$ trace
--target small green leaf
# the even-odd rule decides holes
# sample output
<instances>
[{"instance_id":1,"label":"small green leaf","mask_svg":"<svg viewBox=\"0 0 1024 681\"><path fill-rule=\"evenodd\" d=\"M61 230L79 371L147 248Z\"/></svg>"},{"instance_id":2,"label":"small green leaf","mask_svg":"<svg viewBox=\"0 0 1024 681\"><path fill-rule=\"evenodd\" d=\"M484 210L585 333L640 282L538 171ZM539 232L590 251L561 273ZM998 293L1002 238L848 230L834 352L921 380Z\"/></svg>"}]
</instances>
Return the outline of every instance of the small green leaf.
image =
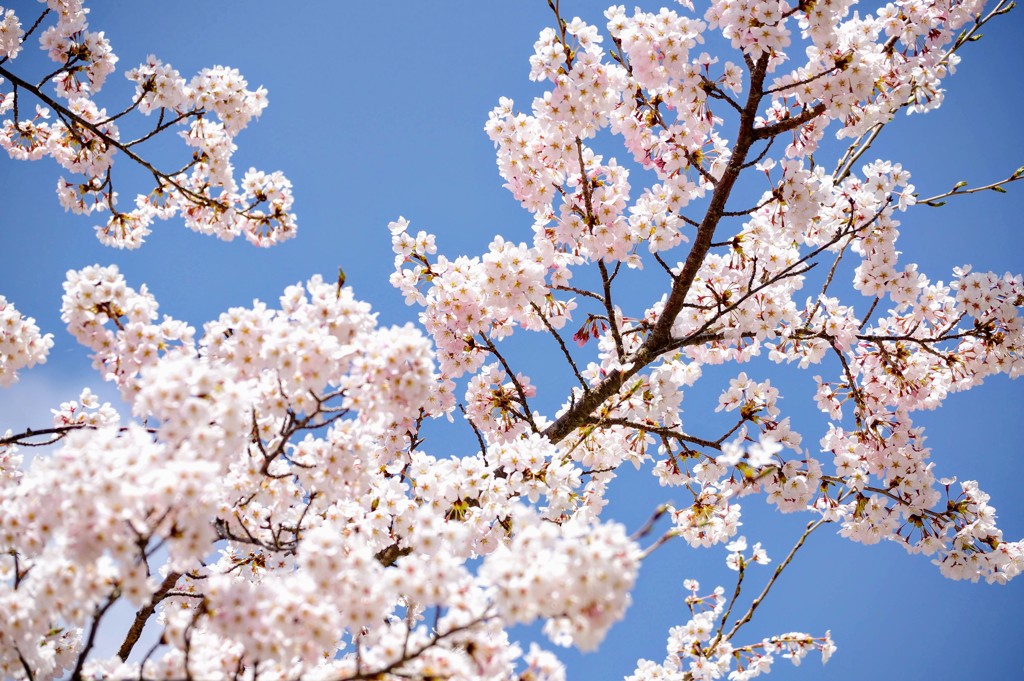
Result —
<instances>
[{"instance_id":1,"label":"small green leaf","mask_svg":"<svg viewBox=\"0 0 1024 681\"><path fill-rule=\"evenodd\" d=\"M990 189L999 193L1007 193L1007 190L1001 186L995 186Z\"/></svg>"}]
</instances>

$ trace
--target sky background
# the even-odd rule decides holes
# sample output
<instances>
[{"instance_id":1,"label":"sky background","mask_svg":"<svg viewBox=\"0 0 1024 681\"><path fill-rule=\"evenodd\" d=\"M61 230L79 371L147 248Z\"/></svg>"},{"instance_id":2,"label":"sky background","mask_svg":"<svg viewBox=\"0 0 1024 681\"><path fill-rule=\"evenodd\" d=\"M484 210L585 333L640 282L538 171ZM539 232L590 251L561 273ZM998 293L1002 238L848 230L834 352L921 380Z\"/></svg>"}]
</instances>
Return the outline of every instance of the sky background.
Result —
<instances>
[{"instance_id":1,"label":"sky background","mask_svg":"<svg viewBox=\"0 0 1024 681\"><path fill-rule=\"evenodd\" d=\"M94 239L94 219L63 213L53 191L61 171L53 162L19 163L0 158L0 292L56 339L48 364L23 373L21 384L0 393L0 428L45 427L52 407L76 396L85 384L114 401L58 318L65 270L115 262L134 288L146 283L166 313L200 328L225 310L259 298L274 304L285 287L319 272L331 278L342 265L357 296L372 303L382 324L400 324L417 318L387 282L393 266L387 223L402 214L417 228L436 232L439 250L450 256L482 254L496 233L515 241L530 241L532 219L502 187L483 125L501 95L512 97L521 110L543 89L527 79L533 41L553 19L543 0L500 2L266 2L137 2L92 4L91 29L105 31L121 61L99 100L119 110L132 91L122 74L152 52L188 77L207 65L225 64L239 68L251 84L268 88L270 107L239 139L235 167L284 171L294 184L300 235L288 243L263 251L241 240L225 243L189 232L177 221L159 223L139 252L105 249ZM790 631L831 632L840 649L824 669L813 655L798 669L779 659L772 679L1024 679L1021 618L1024 579L1002 587L945 580L925 556L911 556L894 544L867 547L846 541L826 525L802 549L738 642ZM1024 162L1019 44L1024 35L1024 12L1019 9L988 26L983 41L967 46L957 73L946 81L947 102L928 116L899 117L866 157L901 161L923 197L938 194L963 178L979 185L1006 177ZM1024 385L997 376L970 393L951 396L941 411L916 415L915 423L926 426L939 474L976 480L992 495L1007 540L1024 537L1024 499L1020 465ZM631 673L639 656L662 661L668 628L688 620L682 581L697 577L706 591L720 583L731 593L734 575L724 568L725 549L691 550L680 542L663 547L644 563L631 610L595 654L560 651L572 679L615 679ZM989 193L955 199L942 209L919 207L904 214L900 248L905 262L918 262L932 280L949 280L952 267L970 263L979 270L1020 272L1024 186L1003 195ZM827 422L814 408L812 374L835 375L836 367L825 365L806 372L759 363L709 372L684 401L684 424L712 413L721 384L741 370L785 387L782 408L813 452ZM510 347L513 364L541 386L538 406L551 415L570 385L549 340L540 337ZM742 534L765 545L774 562L783 558L811 516L768 513L756 498L746 498ZM661 493L646 472L623 471L606 515L636 529L660 501L684 496ZM468 427L440 428L425 447L438 457L475 449ZM623 306L639 312L663 293L640 275L626 281L634 301ZM562 0L563 13L604 26L604 2ZM11 67L36 76L45 67L31 44ZM117 164L123 200L142 189L122 158ZM771 572L755 566L748 573L747 604ZM37 2L10 2L26 26L35 19ZM184 147L176 143L151 149L156 158L181 159ZM737 62L710 35L706 50ZM764 187L743 186L736 205L760 192ZM634 197L648 178L633 174ZM515 629L528 641L538 628ZM623 160L620 147L601 148Z\"/></svg>"}]
</instances>

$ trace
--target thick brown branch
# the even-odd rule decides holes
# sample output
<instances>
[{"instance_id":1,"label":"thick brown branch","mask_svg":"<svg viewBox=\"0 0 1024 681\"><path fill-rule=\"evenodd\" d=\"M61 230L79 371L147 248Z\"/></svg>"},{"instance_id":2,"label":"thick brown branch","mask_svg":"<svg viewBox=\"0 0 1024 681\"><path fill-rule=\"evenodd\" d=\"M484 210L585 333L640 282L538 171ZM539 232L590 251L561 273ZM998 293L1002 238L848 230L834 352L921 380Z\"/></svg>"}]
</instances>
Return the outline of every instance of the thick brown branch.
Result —
<instances>
[{"instance_id":1,"label":"thick brown branch","mask_svg":"<svg viewBox=\"0 0 1024 681\"><path fill-rule=\"evenodd\" d=\"M766 56L756 63L751 74L751 86L747 102L741 117L738 137L729 162L717 184L688 256L681 271L675 280L661 315L642 351L657 353L657 349L669 340L671 328L692 286L698 271L711 247L715 230L721 218L734 185L740 173L748 151L755 140L754 123L762 96L761 92L768 61Z\"/></svg>"},{"instance_id":2,"label":"thick brown branch","mask_svg":"<svg viewBox=\"0 0 1024 681\"><path fill-rule=\"evenodd\" d=\"M749 95L740 120L738 137L729 162L717 182L706 213L699 227L691 249L681 271L674 279L672 287L657 323L645 342L628 360L624 368L614 370L592 390L584 396L545 430L544 434L555 443L561 441L601 404L618 390L627 380L656 359L671 341L671 328L684 303L699 270L713 242L715 230L722 217L732 190L746 160L747 153L756 139L754 126L762 96L764 80L769 57L763 56L751 69Z\"/></svg>"},{"instance_id":3,"label":"thick brown branch","mask_svg":"<svg viewBox=\"0 0 1024 681\"><path fill-rule=\"evenodd\" d=\"M137 613L124 641L120 647L117 654L122 661L126 660L140 637L148 620L155 611L156 607L167 595L175 585L182 573L169 572L148 604L142 607Z\"/></svg>"}]
</instances>

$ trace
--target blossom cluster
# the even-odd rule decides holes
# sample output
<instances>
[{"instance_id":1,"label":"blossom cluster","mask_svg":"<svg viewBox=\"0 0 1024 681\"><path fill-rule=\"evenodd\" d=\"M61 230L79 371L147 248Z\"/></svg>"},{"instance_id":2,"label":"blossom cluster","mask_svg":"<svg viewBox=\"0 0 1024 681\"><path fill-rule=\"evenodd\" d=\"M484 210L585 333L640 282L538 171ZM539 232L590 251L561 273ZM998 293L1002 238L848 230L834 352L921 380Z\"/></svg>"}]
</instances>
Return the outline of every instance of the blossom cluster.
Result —
<instances>
[{"instance_id":1,"label":"blossom cluster","mask_svg":"<svg viewBox=\"0 0 1024 681\"><path fill-rule=\"evenodd\" d=\"M594 526L581 522L568 522L559 526L514 514L513 521L520 527L508 548L498 549L487 558L480 573L498 588L497 606L509 622L531 622L540 617L546 618L545 632L552 640L563 645L573 644L583 650L595 649L612 624L621 618L630 601L629 595L639 566L637 547L627 537L622 525L608 524Z\"/></svg>"},{"instance_id":2,"label":"blossom cluster","mask_svg":"<svg viewBox=\"0 0 1024 681\"><path fill-rule=\"evenodd\" d=\"M84 388L77 400L71 400L61 403L58 409L52 409L54 427L60 428L67 427L98 427L117 424L121 416L106 401L101 405L96 395L88 388Z\"/></svg>"},{"instance_id":3,"label":"blossom cluster","mask_svg":"<svg viewBox=\"0 0 1024 681\"><path fill-rule=\"evenodd\" d=\"M414 237L409 234L409 222L402 218L389 224L395 256L395 271L391 276L391 283L402 292L408 302L416 302L426 309L422 322L436 345L443 375L453 379L478 369L486 358L485 339L499 339L511 334L516 325L533 330L563 327L575 306L574 300L557 300L550 293L551 280L559 280L559 273L571 258L545 242L528 248L525 244L510 244L499 236L491 243L489 253L482 258L459 257L452 262L443 256L433 257L436 251L435 238L422 230Z\"/></svg>"},{"instance_id":4,"label":"blossom cluster","mask_svg":"<svg viewBox=\"0 0 1024 681\"><path fill-rule=\"evenodd\" d=\"M711 681L725 677L730 681L745 681L769 673L777 655L788 660L795 666L799 666L808 653L815 650L820 652L824 664L836 650L829 631L823 637L813 637L804 633L792 632L765 638L759 642L740 646L730 642L736 630L726 633L723 615L726 609L724 590L720 585L709 594L700 595L701 587L696 580L686 579L683 586L690 593L685 599L693 617L683 625L674 627L670 630L667 642L667 656L661 664L641 658L632 676L626 677L626 681L661 681L689 679ZM746 541L741 539L729 545L730 554L726 562L732 570L749 562L764 564L769 561L761 546L756 544L748 560L741 553L746 550Z\"/></svg>"},{"instance_id":5,"label":"blossom cluster","mask_svg":"<svg viewBox=\"0 0 1024 681\"><path fill-rule=\"evenodd\" d=\"M698 546L728 541L739 524L735 497L761 491L785 513L812 508L841 523L847 536L897 539L948 554L961 527L977 522L974 512L925 514L941 499L926 449L917 445L909 411L937 407L948 393L968 388L992 372L1020 373L1019 277L954 273L960 281L934 284L914 266L899 263L897 213L915 205L915 189L902 165L880 160L855 169L851 163L831 174L809 160L831 119L841 122L837 137L851 136L888 119L905 104L917 112L939 104L939 82L958 59L946 49L953 31L978 14L976 4L938 2L909 12L850 17L844 2L794 8L783 2L756 5L713 3L701 22L666 9L656 14L612 8L605 14L617 51L609 64L595 28L576 18L541 34L531 61L531 78L552 85L526 115L504 98L484 126L496 146L498 167L513 195L536 216L534 248L572 257L538 259L547 269L481 272L481 259L437 257L433 235L409 236L405 220L391 224L397 262L393 283L424 309L423 320L442 353L442 370L452 378L474 371L467 397L470 418L489 436L520 437L539 427L526 399L534 394L529 378L485 361L499 351L487 343L512 334L512 323L536 331L538 321L524 307L510 313L485 292L492 281L501 281L506 296L567 290L574 269L591 261L640 266L638 245L647 240L650 252L667 250L690 238L679 212L722 182L732 158L717 130L726 121L710 109L744 90L737 65L691 54L708 22L762 66L759 99L767 101L749 135L771 138L794 131L783 159L759 157L756 165L773 183L724 251L705 253L671 327L671 339L696 339L653 371L625 380L573 447L573 458L591 469L613 469L626 459L641 465L650 445L645 428L687 435L680 413L682 393L700 378L700 365L749 361L766 350L771 360L805 367L838 357L843 368L839 381L818 380L818 405L838 423L851 403L857 427L833 425L821 448L837 453L844 437L858 442L855 457L836 457L836 475L800 446L802 438L776 408L777 390L740 376L720 397L719 410L738 413L735 442L716 442L722 452L685 470L664 442L654 471L664 485L698 482L693 505L674 512L679 534ZM634 321L607 302L600 320L590 315L575 338L598 337L598 361L578 374L588 385L576 390L561 414L613 373L634 375L630 360L647 350L644 334L660 322L667 300L663 298ZM794 298L806 280L806 265L823 253L841 257L848 252L859 258L852 285L864 295L892 302L890 313L873 321L824 293L801 304ZM630 171L588 147L596 129L607 126L621 137L636 161L656 174L659 182L631 200ZM982 532L1000 552L984 551L1001 567L980 567L972 576L1003 580L1016 573L1018 546ZM809 62L768 83L765 74L783 72L795 13ZM911 540L899 529L928 517L924 534ZM867 505L839 492L843 484L866 492ZM482 262L510 251L499 236ZM691 265L680 261L670 274L681 278ZM875 507L890 520L867 522ZM779 453L785 447L799 456L788 460Z\"/></svg>"},{"instance_id":6,"label":"blossom cluster","mask_svg":"<svg viewBox=\"0 0 1024 681\"><path fill-rule=\"evenodd\" d=\"M229 240L241 235L259 246L269 246L294 236L296 230L291 183L280 172L266 173L251 168L236 182L232 159L237 134L268 105L265 88L251 90L238 70L220 66L204 69L188 82L174 69L153 56L125 74L135 85L135 97L121 113L109 113L95 99L118 60L103 32L88 31L87 11L81 0L52 0L48 9L58 20L39 35L39 44L52 61L60 65L44 85L52 86L55 99L0 65L12 88L7 94L0 91L0 115L14 113L0 122L0 146L15 160L37 160L47 156L78 177L58 179L57 192L62 207L77 214L110 213L104 224L95 227L100 242L118 248L138 248L150 232L153 221L181 216L190 229ZM177 128L193 160L174 172L160 172L137 154L144 142ZM156 180L151 192L138 194L131 208L122 207L109 172L118 154L141 163ZM5 10L0 28L0 53L10 60L17 56L26 37L14 10ZM115 120L136 109L144 115L159 114L152 130L135 140L123 138ZM26 106L17 104L29 94L35 94L46 106L37 105L33 117L25 117Z\"/></svg>"},{"instance_id":7,"label":"blossom cluster","mask_svg":"<svg viewBox=\"0 0 1024 681\"><path fill-rule=\"evenodd\" d=\"M21 315L15 307L0 295L0 386L8 387L18 380L18 371L45 362L48 353L53 344L52 334L41 335L34 319Z\"/></svg>"},{"instance_id":8,"label":"blossom cluster","mask_svg":"<svg viewBox=\"0 0 1024 681\"><path fill-rule=\"evenodd\" d=\"M454 409L423 337L412 326L379 328L367 304L355 300L350 289L315 278L284 291L277 311L262 304L229 310L194 339L192 328L167 317L157 323L157 303L145 289L131 289L115 267L92 267L68 273L64 310L69 330L93 351L95 363L121 390L135 417L154 426L120 425L118 415L89 391L55 409L55 425L69 431L56 454L5 480L0 538L6 554L1 596L16 625L0 642L0 669L16 675L24 648L34 651L26 660L41 676L59 675L82 647L76 632L110 595L110 588L139 607L160 592L167 603L163 625L170 651L143 666L93 658L85 669L105 676L178 677L187 665L210 670L234 669L245 654L276 662L283 677L316 669L322 675L401 663L412 646L431 650L408 660L410 674L472 669L477 678L506 678L523 656L502 629L520 618L494 615L511 603L493 576L539 563L522 553L541 549L527 529L529 514L508 515L516 497L548 501L534 532L555 531L543 559L564 562L561 608L532 614L549 619L557 640L595 647L626 607L638 564L638 552L621 527L582 517L562 530L557 523L574 510L580 472L543 437L505 445L495 441L475 457L436 459L417 448L419 422ZM162 577L176 587L169 592L146 567L157 545L168 554ZM536 650L520 661L559 678L560 666ZM574 581L581 565L603 566L584 589ZM433 628L418 623L428 607L446 611ZM487 553L495 557L475 576L466 562ZM227 542L215 563L204 558L217 541ZM4 446L4 460L17 467L16 448Z\"/></svg>"},{"instance_id":9,"label":"blossom cluster","mask_svg":"<svg viewBox=\"0 0 1024 681\"><path fill-rule=\"evenodd\" d=\"M20 22L12 9L6 9L3 13L3 20L0 24L0 52L7 58L15 58L20 51L22 46L22 39L24 32L21 26Z\"/></svg>"}]
</instances>

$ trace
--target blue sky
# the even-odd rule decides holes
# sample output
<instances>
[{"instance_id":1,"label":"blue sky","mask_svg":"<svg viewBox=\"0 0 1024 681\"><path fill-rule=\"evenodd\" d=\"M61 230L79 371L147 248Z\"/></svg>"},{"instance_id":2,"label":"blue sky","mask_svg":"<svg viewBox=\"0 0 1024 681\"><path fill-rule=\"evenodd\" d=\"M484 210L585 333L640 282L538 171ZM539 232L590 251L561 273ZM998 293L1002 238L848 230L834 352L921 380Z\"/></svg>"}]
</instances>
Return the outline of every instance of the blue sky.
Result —
<instances>
[{"instance_id":1,"label":"blue sky","mask_svg":"<svg viewBox=\"0 0 1024 681\"><path fill-rule=\"evenodd\" d=\"M483 125L501 95L512 97L524 110L542 90L527 79L533 42L552 17L543 0L476 2L273 3L139 0L131 3L92 3L91 27L106 32L122 62L103 93L104 102L124 102L131 92L121 73L153 53L189 76L205 66L225 64L239 68L251 84L268 88L270 107L240 138L235 167L285 171L294 184L300 236L268 251L193 234L174 221L157 224L141 251L106 250L93 237L93 220L63 213L53 192L59 172L51 161L26 164L0 159L0 292L56 339L48 364L25 373L21 384L0 394L0 428L46 425L51 407L100 382L59 320L61 287L66 269L116 262L132 287L146 282L166 313L200 326L232 305L249 305L255 297L274 303L284 287L320 272L330 277L343 265L358 296L371 302L385 325L414 320L416 314L387 283L392 261L387 223L401 215L437 235L439 249L449 255L482 253L494 235L529 242L532 219L502 187ZM896 545L866 547L850 543L826 526L813 536L740 639L744 642L787 631L832 632L840 650L824 670L813 656L798 669L779 659L773 679L869 679L1024 678L1019 614L1024 604L1024 580L1002 587L947 581L925 557L908 555ZM874 157L903 162L923 196L942 192L963 178L979 185L1005 177L1024 162L1018 44L1024 36L1024 12L1019 9L988 27L983 40L963 50L964 61L947 83L947 102L938 112L897 120L875 146ZM1008 540L1024 537L1024 504L1018 463L1024 431L1021 407L1024 385L998 376L971 393L952 396L940 412L919 415L941 474L976 480L991 494ZM632 609L595 654L563 654L573 679L614 679L630 673L638 656L661 660L668 627L687 621L682 580L691 577L732 588L723 548L693 551L680 544L664 547L644 564ZM906 262L919 262L932 279L949 280L952 267L966 263L997 272L1024 270L1020 235L1024 188L1017 185L1006 194L963 197L938 210L920 206L904 215L900 245ZM812 448L826 425L810 399L812 374L831 371L824 367L787 379L785 368L757 364L721 372L725 378L741 371L791 387L781 405ZM758 512L759 502L747 499L742 534L765 545L776 562L784 556L810 516ZM541 387L541 406L552 412L565 395L564 373L542 339L525 341L512 354ZM644 473L624 472L607 513L634 529L651 513L659 493ZM686 399L684 417L709 411L717 401L716 383L704 379ZM442 429L427 449L440 456L474 447L467 428L453 435ZM603 25L604 2L562 0L563 12ZM641 310L660 295L636 279L634 308ZM21 0L10 5L29 23L38 4ZM134 193L127 162L121 160L122 198ZM39 66L37 54L13 61L13 68ZM748 576L757 588L770 571L763 569ZM181 150L154 147L157 156Z\"/></svg>"}]
</instances>

